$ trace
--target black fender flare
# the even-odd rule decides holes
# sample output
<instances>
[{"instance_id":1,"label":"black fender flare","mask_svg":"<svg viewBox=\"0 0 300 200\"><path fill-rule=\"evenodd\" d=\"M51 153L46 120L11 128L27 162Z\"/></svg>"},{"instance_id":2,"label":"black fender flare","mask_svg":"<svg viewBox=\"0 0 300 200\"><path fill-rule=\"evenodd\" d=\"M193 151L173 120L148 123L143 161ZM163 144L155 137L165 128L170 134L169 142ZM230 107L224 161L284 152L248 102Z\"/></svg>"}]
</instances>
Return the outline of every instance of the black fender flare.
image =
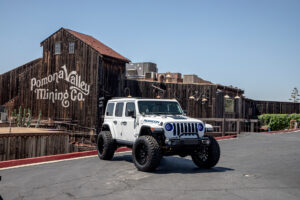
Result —
<instances>
[{"instance_id":1,"label":"black fender flare","mask_svg":"<svg viewBox=\"0 0 300 200\"><path fill-rule=\"evenodd\" d=\"M150 126L146 125L142 126L139 133L139 137L141 136L148 135L152 136L157 140L159 144L164 144L165 139L165 135L163 129L161 130L163 131L156 131L154 132L152 131Z\"/></svg>"}]
</instances>

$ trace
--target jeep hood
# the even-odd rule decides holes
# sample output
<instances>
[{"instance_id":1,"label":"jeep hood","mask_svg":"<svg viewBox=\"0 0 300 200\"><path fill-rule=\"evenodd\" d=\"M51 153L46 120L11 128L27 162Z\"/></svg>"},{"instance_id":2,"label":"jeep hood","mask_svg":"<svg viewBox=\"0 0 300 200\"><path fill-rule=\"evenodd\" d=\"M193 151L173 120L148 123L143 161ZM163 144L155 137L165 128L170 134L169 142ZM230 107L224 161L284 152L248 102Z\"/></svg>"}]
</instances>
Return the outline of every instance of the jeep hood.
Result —
<instances>
[{"instance_id":1,"label":"jeep hood","mask_svg":"<svg viewBox=\"0 0 300 200\"><path fill-rule=\"evenodd\" d=\"M192 118L186 116L174 115L150 115L148 116L142 117L141 119L143 123L159 124L164 123L162 124L169 122L200 122L204 123L202 121L198 119Z\"/></svg>"}]
</instances>

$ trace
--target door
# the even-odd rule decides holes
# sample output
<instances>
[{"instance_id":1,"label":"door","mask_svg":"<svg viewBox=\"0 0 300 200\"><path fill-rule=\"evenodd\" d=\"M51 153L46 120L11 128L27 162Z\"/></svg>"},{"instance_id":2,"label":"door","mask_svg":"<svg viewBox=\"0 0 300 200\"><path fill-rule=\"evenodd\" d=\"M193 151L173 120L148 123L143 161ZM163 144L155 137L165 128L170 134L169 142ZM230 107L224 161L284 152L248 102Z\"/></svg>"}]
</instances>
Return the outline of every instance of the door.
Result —
<instances>
[{"instance_id":1,"label":"door","mask_svg":"<svg viewBox=\"0 0 300 200\"><path fill-rule=\"evenodd\" d=\"M125 116L123 117L122 126L124 136L127 141L135 141L135 137L134 136L136 129L136 112L135 103L133 102L127 102L125 108ZM133 112L134 114L134 116L129 116L129 112Z\"/></svg>"},{"instance_id":2,"label":"door","mask_svg":"<svg viewBox=\"0 0 300 200\"><path fill-rule=\"evenodd\" d=\"M124 103L122 102L123 103L118 103L116 104L115 113L115 118L113 120L114 127L116 132L115 131L116 135L116 139L123 140L125 139L122 132L122 125L123 117Z\"/></svg>"}]
</instances>

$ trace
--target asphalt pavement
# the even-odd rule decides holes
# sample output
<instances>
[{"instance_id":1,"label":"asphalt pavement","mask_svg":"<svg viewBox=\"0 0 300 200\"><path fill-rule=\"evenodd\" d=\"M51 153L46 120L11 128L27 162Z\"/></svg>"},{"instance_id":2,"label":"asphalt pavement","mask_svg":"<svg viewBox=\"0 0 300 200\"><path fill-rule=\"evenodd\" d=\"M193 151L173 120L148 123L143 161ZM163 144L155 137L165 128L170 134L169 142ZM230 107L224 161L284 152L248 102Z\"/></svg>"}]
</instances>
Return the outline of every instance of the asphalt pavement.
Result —
<instances>
[{"instance_id":1,"label":"asphalt pavement","mask_svg":"<svg viewBox=\"0 0 300 200\"><path fill-rule=\"evenodd\" d=\"M295 133L275 133L271 134L253 133L243 134L236 139L219 141L221 148L221 160L215 168L208 170L197 169L190 158L172 157L164 157L157 171L152 173L146 173L137 171L132 161L130 153L118 153L112 161L102 161L95 156L58 162L0 170L1 179L0 184L0 194L3 200L18 199L38 200L45 199L112 199L124 200L161 199L182 199L187 200L198 199L259 200L300 200L300 132Z\"/></svg>"}]
</instances>

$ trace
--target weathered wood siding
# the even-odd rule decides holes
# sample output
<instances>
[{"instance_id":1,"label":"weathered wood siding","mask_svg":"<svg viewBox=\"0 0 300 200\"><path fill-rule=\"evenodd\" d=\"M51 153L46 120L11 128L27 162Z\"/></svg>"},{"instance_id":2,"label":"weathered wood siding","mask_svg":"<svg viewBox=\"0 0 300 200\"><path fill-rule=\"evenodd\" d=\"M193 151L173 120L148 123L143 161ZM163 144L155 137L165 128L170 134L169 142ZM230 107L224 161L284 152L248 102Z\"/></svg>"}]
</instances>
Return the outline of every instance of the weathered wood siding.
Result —
<instances>
[{"instance_id":1,"label":"weathered wood siding","mask_svg":"<svg viewBox=\"0 0 300 200\"><path fill-rule=\"evenodd\" d=\"M31 108L34 117L37 117L41 110L43 118L50 118L60 120L69 118L79 122L79 124L89 127L93 127L96 114L97 98L96 100L97 88L97 78L99 58L98 53L82 42L78 40L70 34L64 31L59 31L47 39L43 44L43 56L42 65L31 69L25 72L21 76L21 83L22 81L20 96L20 100L22 107ZM33 91L31 91L31 79L35 78L38 80L60 71L65 64L68 72L75 71L81 76L81 80L90 85L90 93L86 96L84 101L71 101L69 97L70 104L67 108L63 107L61 101L55 101L54 103L50 100L45 100L37 99L37 94ZM40 88L48 89L48 91L59 92L69 91L71 84L61 79L58 84L55 80ZM75 42L75 54L69 54L69 50L68 48L69 42ZM55 55L55 42L61 42L61 54Z\"/></svg>"},{"instance_id":2,"label":"weathered wood siding","mask_svg":"<svg viewBox=\"0 0 300 200\"><path fill-rule=\"evenodd\" d=\"M29 69L33 66L42 62L42 60L43 59L39 58L21 66L14 69L10 71L0 75L0 105L2 105L6 103L10 100L18 96L19 90L20 81L19 80L19 74Z\"/></svg>"},{"instance_id":3,"label":"weathered wood siding","mask_svg":"<svg viewBox=\"0 0 300 200\"><path fill-rule=\"evenodd\" d=\"M124 85L125 63L125 62L118 60L105 56L104 55L100 61L99 60L98 81L98 91L97 98L98 102L97 109L98 109L96 121L96 125L95 127L98 132L100 127L101 128L102 123L104 119L103 117L105 110L107 102L107 101L113 97L118 97L122 96L123 92Z\"/></svg>"},{"instance_id":4,"label":"weathered wood siding","mask_svg":"<svg viewBox=\"0 0 300 200\"><path fill-rule=\"evenodd\" d=\"M251 116L255 116L263 114L285 114L300 113L300 103L285 102L267 101L248 100L248 104L247 107L253 112L246 115Z\"/></svg>"},{"instance_id":5,"label":"weathered wood siding","mask_svg":"<svg viewBox=\"0 0 300 200\"><path fill-rule=\"evenodd\" d=\"M77 124L82 128L95 129L99 126L99 122L104 111L101 106L112 96L120 96L122 90L123 76L125 68L125 62L120 60L100 55L100 53L68 32L61 29L43 42L43 59L41 64L29 69L20 75L21 86L20 93L20 102L23 107L30 108L33 112L33 117L37 117L41 110L43 118L50 118L56 120L72 119L73 122ZM37 94L31 90L31 79L35 78L39 80L60 71L65 64L68 73L75 71L81 77L81 81L83 81L90 85L90 91L88 95L84 97L84 101L70 101L69 107L63 107L61 101L42 100L37 98ZM50 92L60 92L69 91L69 96L71 84L66 81L61 79L58 83L54 81L40 88L46 89ZM55 55L55 42L61 42L61 54ZM69 42L75 42L75 50L74 54L69 54ZM98 99L104 96L104 100Z\"/></svg>"},{"instance_id":6,"label":"weathered wood siding","mask_svg":"<svg viewBox=\"0 0 300 200\"><path fill-rule=\"evenodd\" d=\"M177 99L181 105L184 110L187 110L187 114L192 117L201 118L216 118L223 117L224 103L223 98L223 94L217 93L217 86L215 85L186 84L166 83L161 83L146 81L126 80L126 85L124 86L129 88L131 96L135 97L156 98L159 94L162 98L171 99ZM197 91L201 94L205 94L207 100L204 104L200 101L202 100L196 101L188 98ZM163 95L156 89L152 85L159 87L165 91ZM233 113L233 115L239 115L237 114ZM128 95L127 93L123 95ZM233 94L230 95L233 96Z\"/></svg>"}]
</instances>

